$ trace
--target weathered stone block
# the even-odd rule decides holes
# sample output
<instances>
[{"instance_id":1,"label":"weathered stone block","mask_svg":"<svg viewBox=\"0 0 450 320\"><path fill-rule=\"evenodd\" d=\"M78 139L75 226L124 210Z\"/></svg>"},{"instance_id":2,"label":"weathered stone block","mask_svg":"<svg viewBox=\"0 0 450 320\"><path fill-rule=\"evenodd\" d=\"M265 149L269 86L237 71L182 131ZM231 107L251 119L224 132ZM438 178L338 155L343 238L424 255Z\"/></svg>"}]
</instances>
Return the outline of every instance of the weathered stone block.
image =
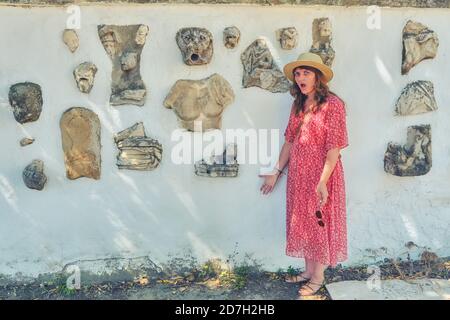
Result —
<instances>
[{"instance_id":1,"label":"weathered stone block","mask_svg":"<svg viewBox=\"0 0 450 320\"><path fill-rule=\"evenodd\" d=\"M242 83L244 88L256 86L271 92L287 92L290 88L290 84L288 80L281 71L275 62L271 53L264 39L256 39L241 55L241 60L244 70Z\"/></svg>"},{"instance_id":2,"label":"weathered stone block","mask_svg":"<svg viewBox=\"0 0 450 320\"><path fill-rule=\"evenodd\" d=\"M210 129L221 129L221 124L222 114L225 108L234 101L234 94L231 85L221 76L216 73L207 78L199 80L178 80L173 86L164 101L164 106L168 108L172 108L177 116L179 124L184 128L191 131L204 131ZM202 124L197 127L196 124Z\"/></svg>"},{"instance_id":3,"label":"weathered stone block","mask_svg":"<svg viewBox=\"0 0 450 320\"><path fill-rule=\"evenodd\" d=\"M313 43L310 52L317 54L322 58L323 63L331 67L335 57L335 51L331 46L332 34L332 30L331 23L329 18L318 18L313 21L312 33L313 35Z\"/></svg>"},{"instance_id":4,"label":"weathered stone block","mask_svg":"<svg viewBox=\"0 0 450 320\"><path fill-rule=\"evenodd\" d=\"M89 93L91 90L93 86L95 77L97 71L97 67L92 63L88 62L84 62L77 66L73 72L73 74L79 90L84 93Z\"/></svg>"},{"instance_id":5,"label":"weathered stone block","mask_svg":"<svg viewBox=\"0 0 450 320\"><path fill-rule=\"evenodd\" d=\"M213 53L213 37L211 33L207 30L203 28L192 27L190 28L183 28L178 31L176 35L176 41L178 46L181 51L184 63L188 65L199 65L208 64L211 60Z\"/></svg>"},{"instance_id":6,"label":"weathered stone block","mask_svg":"<svg viewBox=\"0 0 450 320\"><path fill-rule=\"evenodd\" d=\"M98 116L92 111L86 108L80 107L74 107L65 111L60 120L60 125L66 170L67 178L73 180L80 177L84 177L96 179L100 179L101 167L101 147L100 138L101 128Z\"/></svg>"},{"instance_id":7,"label":"weathered stone block","mask_svg":"<svg viewBox=\"0 0 450 320\"><path fill-rule=\"evenodd\" d=\"M239 165L236 160L237 156L237 145L235 143L227 145L223 154L219 155L212 155L210 159L198 161L195 165L195 174L199 176L214 177L237 177L238 173Z\"/></svg>"},{"instance_id":8,"label":"weathered stone block","mask_svg":"<svg viewBox=\"0 0 450 320\"><path fill-rule=\"evenodd\" d=\"M409 20L403 30L403 40L402 63L402 75L406 74L415 66L425 59L431 59L436 56L439 43L439 41L436 33L421 23Z\"/></svg>"},{"instance_id":9,"label":"weathered stone block","mask_svg":"<svg viewBox=\"0 0 450 320\"><path fill-rule=\"evenodd\" d=\"M226 48L231 49L235 48L238 44L240 40L240 31L237 27L233 26L224 29L223 34L223 41Z\"/></svg>"},{"instance_id":10,"label":"weathered stone block","mask_svg":"<svg viewBox=\"0 0 450 320\"><path fill-rule=\"evenodd\" d=\"M280 44L281 48L286 50L290 50L294 49L297 45L298 41L298 33L295 27L288 27L286 28L282 28L276 31L276 37Z\"/></svg>"},{"instance_id":11,"label":"weathered stone block","mask_svg":"<svg viewBox=\"0 0 450 320\"><path fill-rule=\"evenodd\" d=\"M39 160L33 160L32 163L25 167L22 174L23 180L26 186L31 189L39 190L43 189L47 181L47 177L44 173L44 165L43 161Z\"/></svg>"},{"instance_id":12,"label":"weathered stone block","mask_svg":"<svg viewBox=\"0 0 450 320\"><path fill-rule=\"evenodd\" d=\"M15 118L17 122L21 123L21 124L38 120L39 117L42 111L42 107L43 103L41 87L37 84L29 82L25 82L23 83L18 83L11 86L9 92L9 102L13 109L13 113Z\"/></svg>"},{"instance_id":13,"label":"weathered stone block","mask_svg":"<svg viewBox=\"0 0 450 320\"><path fill-rule=\"evenodd\" d=\"M110 104L114 106L128 104L142 106L145 104L146 88L140 74L140 65L141 53L149 30L148 26L140 24L141 25L128 25L124 26L110 25L98 25L98 33L104 48L111 60L113 65L112 76L112 90L110 100Z\"/></svg>"},{"instance_id":14,"label":"weathered stone block","mask_svg":"<svg viewBox=\"0 0 450 320\"><path fill-rule=\"evenodd\" d=\"M391 142L388 145L384 160L384 168L387 173L398 176L419 176L428 173L432 165L431 142L431 129L430 125L408 126L407 137L407 142L404 146Z\"/></svg>"},{"instance_id":15,"label":"weathered stone block","mask_svg":"<svg viewBox=\"0 0 450 320\"><path fill-rule=\"evenodd\" d=\"M157 140L149 138L146 136L144 127L142 122L139 122L131 127L120 132L115 135L114 139L120 152L117 158L117 165L119 169L142 170L152 170L157 168L162 159L162 145Z\"/></svg>"},{"instance_id":16,"label":"weathered stone block","mask_svg":"<svg viewBox=\"0 0 450 320\"><path fill-rule=\"evenodd\" d=\"M415 81L410 83L402 90L401 94L397 100L395 109L396 115L412 115L424 113L433 111L438 109L435 99L434 94L434 87L432 81Z\"/></svg>"}]
</instances>

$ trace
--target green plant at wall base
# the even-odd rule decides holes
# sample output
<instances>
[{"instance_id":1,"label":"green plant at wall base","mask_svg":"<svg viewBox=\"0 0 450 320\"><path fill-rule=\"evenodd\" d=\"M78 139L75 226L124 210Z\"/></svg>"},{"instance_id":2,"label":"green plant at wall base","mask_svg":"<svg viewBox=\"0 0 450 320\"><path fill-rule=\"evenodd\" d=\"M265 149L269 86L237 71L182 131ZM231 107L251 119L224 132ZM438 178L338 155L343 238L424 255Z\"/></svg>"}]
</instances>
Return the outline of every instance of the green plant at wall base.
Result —
<instances>
[{"instance_id":1,"label":"green plant at wall base","mask_svg":"<svg viewBox=\"0 0 450 320\"><path fill-rule=\"evenodd\" d=\"M68 288L65 284L63 285L61 285L56 288L56 292L62 295L67 296L71 296L75 295L76 291L76 289L72 289Z\"/></svg>"},{"instance_id":2,"label":"green plant at wall base","mask_svg":"<svg viewBox=\"0 0 450 320\"><path fill-rule=\"evenodd\" d=\"M287 274L291 276L293 276L299 273L299 270L295 268L293 268L290 264L287 269Z\"/></svg>"},{"instance_id":3,"label":"green plant at wall base","mask_svg":"<svg viewBox=\"0 0 450 320\"><path fill-rule=\"evenodd\" d=\"M54 291L58 294L65 296L74 296L77 290L76 289L67 287L67 275L63 274L58 274L53 280L48 283L50 285L54 285L55 287Z\"/></svg>"},{"instance_id":4,"label":"green plant at wall base","mask_svg":"<svg viewBox=\"0 0 450 320\"><path fill-rule=\"evenodd\" d=\"M228 271L223 271L219 276L219 280L222 285L227 286L234 290L239 290L245 287L247 283L247 279L245 276Z\"/></svg>"},{"instance_id":5,"label":"green plant at wall base","mask_svg":"<svg viewBox=\"0 0 450 320\"><path fill-rule=\"evenodd\" d=\"M208 263L208 262L201 266L199 274L200 279L201 278L209 278L217 276L217 275L212 267L210 263Z\"/></svg>"}]
</instances>

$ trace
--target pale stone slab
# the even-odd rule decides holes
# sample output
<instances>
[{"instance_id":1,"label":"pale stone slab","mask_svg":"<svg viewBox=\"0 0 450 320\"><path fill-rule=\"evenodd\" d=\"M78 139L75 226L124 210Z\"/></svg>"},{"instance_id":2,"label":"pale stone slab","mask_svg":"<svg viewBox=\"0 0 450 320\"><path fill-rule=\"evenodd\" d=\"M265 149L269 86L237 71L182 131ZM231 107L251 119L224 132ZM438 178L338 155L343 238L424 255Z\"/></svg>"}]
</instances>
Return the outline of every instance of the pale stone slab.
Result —
<instances>
[{"instance_id":1,"label":"pale stone slab","mask_svg":"<svg viewBox=\"0 0 450 320\"><path fill-rule=\"evenodd\" d=\"M450 300L450 280L440 279L422 279L403 281L396 278L391 280L369 281L344 281L327 284L326 288L333 300Z\"/></svg>"}]
</instances>

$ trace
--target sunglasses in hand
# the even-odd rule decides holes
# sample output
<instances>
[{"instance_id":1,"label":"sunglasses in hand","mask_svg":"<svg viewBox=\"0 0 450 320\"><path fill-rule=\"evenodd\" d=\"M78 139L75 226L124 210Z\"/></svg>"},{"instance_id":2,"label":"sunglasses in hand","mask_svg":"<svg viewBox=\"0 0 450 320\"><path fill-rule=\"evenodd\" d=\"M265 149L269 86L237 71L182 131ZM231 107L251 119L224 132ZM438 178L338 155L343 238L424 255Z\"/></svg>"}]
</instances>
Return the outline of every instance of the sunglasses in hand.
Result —
<instances>
[{"instance_id":1,"label":"sunglasses in hand","mask_svg":"<svg viewBox=\"0 0 450 320\"><path fill-rule=\"evenodd\" d=\"M316 217L319 219L318 224L319 226L324 227L325 225L322 219L322 212L319 210L318 209L315 213Z\"/></svg>"}]
</instances>

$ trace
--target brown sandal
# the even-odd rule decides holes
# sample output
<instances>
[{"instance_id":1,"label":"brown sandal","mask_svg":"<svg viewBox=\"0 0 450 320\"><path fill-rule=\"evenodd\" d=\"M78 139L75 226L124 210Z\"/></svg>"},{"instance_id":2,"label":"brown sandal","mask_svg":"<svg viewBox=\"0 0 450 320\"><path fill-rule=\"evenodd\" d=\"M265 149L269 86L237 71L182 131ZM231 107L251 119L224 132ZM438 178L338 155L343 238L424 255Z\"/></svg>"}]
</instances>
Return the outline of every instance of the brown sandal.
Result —
<instances>
[{"instance_id":1,"label":"brown sandal","mask_svg":"<svg viewBox=\"0 0 450 320\"><path fill-rule=\"evenodd\" d=\"M286 276L285 281L285 282L292 283L302 283L310 281L310 278L306 278L299 274L297 275L290 275Z\"/></svg>"},{"instance_id":2,"label":"brown sandal","mask_svg":"<svg viewBox=\"0 0 450 320\"><path fill-rule=\"evenodd\" d=\"M312 296L316 295L319 290L325 285L325 280L320 283L316 283L311 281L309 281L300 288L298 293L301 297ZM311 293L307 294L302 294L301 292L303 288L307 288L311 290ZM314 289L311 285L320 286L316 289Z\"/></svg>"}]
</instances>

